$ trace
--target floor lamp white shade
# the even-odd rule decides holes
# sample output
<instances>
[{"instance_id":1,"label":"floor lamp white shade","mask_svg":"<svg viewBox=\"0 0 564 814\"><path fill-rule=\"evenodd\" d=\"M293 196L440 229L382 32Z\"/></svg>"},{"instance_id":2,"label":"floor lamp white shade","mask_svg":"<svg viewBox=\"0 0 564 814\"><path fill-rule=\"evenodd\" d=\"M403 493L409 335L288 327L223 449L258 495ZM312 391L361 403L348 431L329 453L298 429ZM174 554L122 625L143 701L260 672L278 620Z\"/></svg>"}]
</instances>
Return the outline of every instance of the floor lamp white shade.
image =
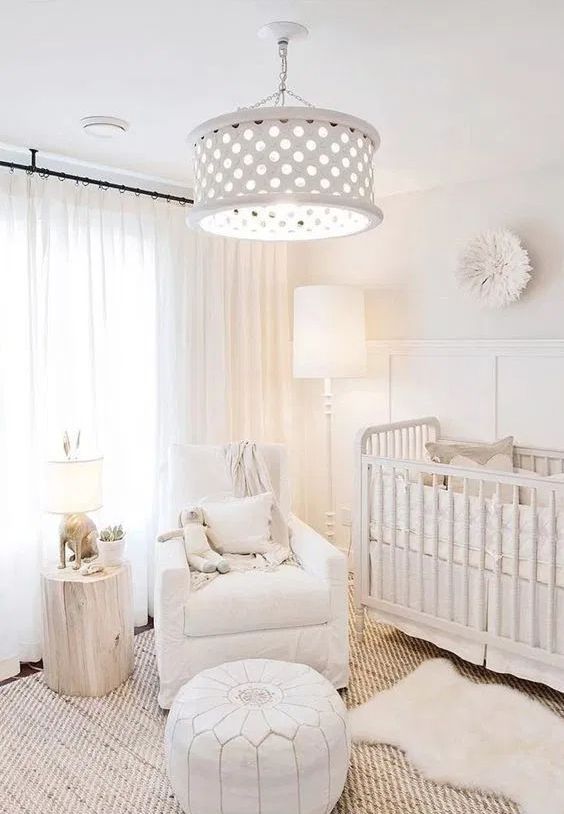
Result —
<instances>
[{"instance_id":1,"label":"floor lamp white shade","mask_svg":"<svg viewBox=\"0 0 564 814\"><path fill-rule=\"evenodd\" d=\"M365 307L363 290L352 286L340 285L315 285L295 288L294 294L294 321L293 364L294 378L319 378L325 380L323 397L326 422L327 510L325 514L326 536L332 540L335 533L335 517L332 463L332 395L331 378L356 378L366 375L367 361L365 326Z\"/></svg>"},{"instance_id":2,"label":"floor lamp white shade","mask_svg":"<svg viewBox=\"0 0 564 814\"><path fill-rule=\"evenodd\" d=\"M367 360L366 350L364 293L362 289L343 285L313 285L295 288L294 296L294 377L299 378L357 378L365 375Z\"/></svg>"}]
</instances>

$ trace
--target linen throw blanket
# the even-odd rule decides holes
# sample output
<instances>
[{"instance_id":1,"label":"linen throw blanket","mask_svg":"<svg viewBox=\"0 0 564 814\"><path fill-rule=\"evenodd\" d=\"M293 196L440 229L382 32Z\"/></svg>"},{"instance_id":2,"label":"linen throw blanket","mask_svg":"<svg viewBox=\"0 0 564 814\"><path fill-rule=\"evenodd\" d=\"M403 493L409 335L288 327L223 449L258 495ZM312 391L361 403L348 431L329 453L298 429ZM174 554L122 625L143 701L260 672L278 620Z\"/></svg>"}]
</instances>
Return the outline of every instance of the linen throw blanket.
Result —
<instances>
[{"instance_id":1,"label":"linen throw blanket","mask_svg":"<svg viewBox=\"0 0 564 814\"><path fill-rule=\"evenodd\" d=\"M233 571L249 571L274 569L284 562L294 565L298 564L293 557L290 546L290 532L287 518L283 514L272 484L266 463L255 442L249 441L240 441L227 444L224 448L224 453L226 468L232 480L234 497L239 498L270 492L274 495L272 514L272 545L266 554L224 554ZM198 590L220 575L217 571L210 574L191 571L191 585L193 590Z\"/></svg>"}]
</instances>

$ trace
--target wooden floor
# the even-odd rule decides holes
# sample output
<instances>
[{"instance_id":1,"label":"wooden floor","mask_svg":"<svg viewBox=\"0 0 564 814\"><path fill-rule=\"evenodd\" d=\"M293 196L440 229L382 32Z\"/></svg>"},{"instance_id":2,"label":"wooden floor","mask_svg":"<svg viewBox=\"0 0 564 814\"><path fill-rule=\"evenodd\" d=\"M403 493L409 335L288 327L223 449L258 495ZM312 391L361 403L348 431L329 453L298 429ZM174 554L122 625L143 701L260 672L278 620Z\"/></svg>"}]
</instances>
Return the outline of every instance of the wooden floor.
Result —
<instances>
[{"instance_id":1,"label":"wooden floor","mask_svg":"<svg viewBox=\"0 0 564 814\"><path fill-rule=\"evenodd\" d=\"M32 663L22 663L20 671L17 675L4 680L0 682L0 687L10 683L21 678L35 674L37 672L42 670L43 666L41 659L40 661ZM149 616L147 625L136 627L134 631L136 635L145 631L153 628L153 618Z\"/></svg>"}]
</instances>

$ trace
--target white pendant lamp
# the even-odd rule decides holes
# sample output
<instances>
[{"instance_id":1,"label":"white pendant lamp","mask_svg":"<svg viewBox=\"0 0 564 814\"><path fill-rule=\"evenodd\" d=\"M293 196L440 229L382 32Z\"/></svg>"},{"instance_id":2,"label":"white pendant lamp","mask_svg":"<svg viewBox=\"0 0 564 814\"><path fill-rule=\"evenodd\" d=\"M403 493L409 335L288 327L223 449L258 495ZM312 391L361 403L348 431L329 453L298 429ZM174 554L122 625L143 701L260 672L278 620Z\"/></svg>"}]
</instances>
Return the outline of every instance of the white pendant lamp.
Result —
<instances>
[{"instance_id":1,"label":"white pendant lamp","mask_svg":"<svg viewBox=\"0 0 564 814\"><path fill-rule=\"evenodd\" d=\"M289 41L307 37L307 29L296 23L276 21L259 30L259 36L270 36L276 40L281 60L280 82L276 91L257 104L207 121L191 132L189 140L194 149L194 205L187 218L189 225L217 235L244 239L293 241L345 236L373 228L382 221L382 212L374 203L373 157L380 144L378 132L367 122L344 113L313 107L287 87L287 54ZM287 96L304 106L285 106Z\"/></svg>"}]
</instances>

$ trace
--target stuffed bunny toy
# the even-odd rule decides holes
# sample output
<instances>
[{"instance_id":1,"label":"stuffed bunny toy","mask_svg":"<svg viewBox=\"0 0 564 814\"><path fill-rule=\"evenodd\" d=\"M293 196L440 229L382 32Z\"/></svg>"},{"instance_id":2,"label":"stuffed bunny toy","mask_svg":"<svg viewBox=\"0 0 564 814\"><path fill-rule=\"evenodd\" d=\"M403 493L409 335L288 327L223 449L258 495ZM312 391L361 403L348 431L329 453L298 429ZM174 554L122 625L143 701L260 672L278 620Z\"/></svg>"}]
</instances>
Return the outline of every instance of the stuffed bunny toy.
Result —
<instances>
[{"instance_id":1,"label":"stuffed bunny toy","mask_svg":"<svg viewBox=\"0 0 564 814\"><path fill-rule=\"evenodd\" d=\"M159 535L158 540L162 542L178 537L184 537L185 550L188 563L193 570L205 573L211 573L217 570L220 574L230 571L230 566L227 560L210 547L204 525L204 519L202 510L198 508L181 510L179 517L180 528Z\"/></svg>"}]
</instances>

